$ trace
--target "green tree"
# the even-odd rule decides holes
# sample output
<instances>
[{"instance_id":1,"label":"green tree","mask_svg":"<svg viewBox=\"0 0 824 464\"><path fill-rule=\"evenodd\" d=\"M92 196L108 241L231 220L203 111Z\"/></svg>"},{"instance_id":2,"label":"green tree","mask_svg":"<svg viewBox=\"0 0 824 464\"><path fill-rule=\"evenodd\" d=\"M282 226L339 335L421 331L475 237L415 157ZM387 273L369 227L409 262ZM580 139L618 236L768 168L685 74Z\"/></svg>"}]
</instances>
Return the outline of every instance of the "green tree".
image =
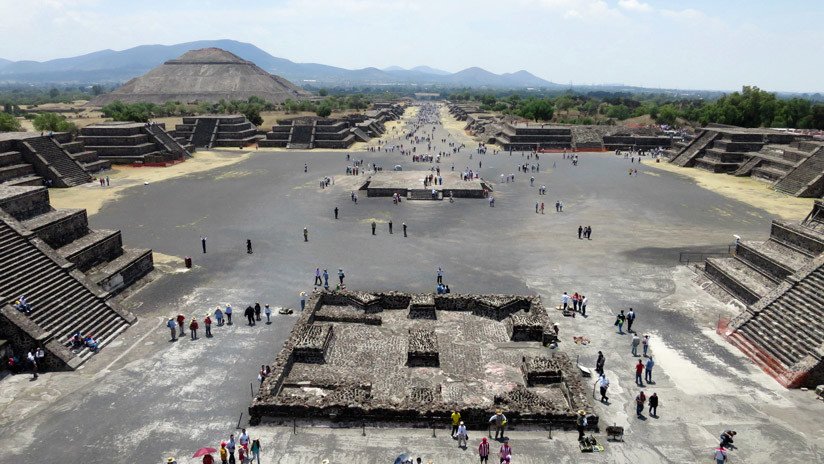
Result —
<instances>
[{"instance_id":1,"label":"green tree","mask_svg":"<svg viewBox=\"0 0 824 464\"><path fill-rule=\"evenodd\" d=\"M0 132L12 132L21 130L21 126L19 121L12 115L4 112L5 113L0 113Z\"/></svg>"},{"instance_id":2,"label":"green tree","mask_svg":"<svg viewBox=\"0 0 824 464\"><path fill-rule=\"evenodd\" d=\"M67 120L64 116L53 113L47 113L38 114L34 119L33 124L36 130L41 131L66 132L72 132L76 131L76 126Z\"/></svg>"},{"instance_id":3,"label":"green tree","mask_svg":"<svg viewBox=\"0 0 824 464\"><path fill-rule=\"evenodd\" d=\"M99 85L93 85L91 90L93 95L97 96L98 95L102 94L104 91L103 87Z\"/></svg>"},{"instance_id":4,"label":"green tree","mask_svg":"<svg viewBox=\"0 0 824 464\"><path fill-rule=\"evenodd\" d=\"M263 119L260 114L259 108L253 106L249 106L243 113L246 118L253 124L259 126L263 124Z\"/></svg>"},{"instance_id":5,"label":"green tree","mask_svg":"<svg viewBox=\"0 0 824 464\"><path fill-rule=\"evenodd\" d=\"M49 92L49 96L53 99L60 95L60 91L56 88L52 88Z\"/></svg>"},{"instance_id":6,"label":"green tree","mask_svg":"<svg viewBox=\"0 0 824 464\"><path fill-rule=\"evenodd\" d=\"M331 114L332 110L329 104L325 102L324 103L318 106L315 112L316 112L317 116L322 117L329 117Z\"/></svg>"},{"instance_id":7,"label":"green tree","mask_svg":"<svg viewBox=\"0 0 824 464\"><path fill-rule=\"evenodd\" d=\"M547 121L551 120L554 114L554 107L550 101L546 99L529 99L519 109L518 114L522 117L536 121Z\"/></svg>"},{"instance_id":8,"label":"green tree","mask_svg":"<svg viewBox=\"0 0 824 464\"><path fill-rule=\"evenodd\" d=\"M623 104L613 105L607 109L606 114L608 117L613 118L620 120L624 120L629 118L632 114L631 110L627 106Z\"/></svg>"},{"instance_id":9,"label":"green tree","mask_svg":"<svg viewBox=\"0 0 824 464\"><path fill-rule=\"evenodd\" d=\"M326 97L328 94L328 90L325 88L320 88L318 92L319 96L324 97Z\"/></svg>"},{"instance_id":10,"label":"green tree","mask_svg":"<svg viewBox=\"0 0 824 464\"><path fill-rule=\"evenodd\" d=\"M657 115L654 119L660 124L675 125L678 115L678 111L672 104L668 104L663 106L657 111Z\"/></svg>"}]
</instances>

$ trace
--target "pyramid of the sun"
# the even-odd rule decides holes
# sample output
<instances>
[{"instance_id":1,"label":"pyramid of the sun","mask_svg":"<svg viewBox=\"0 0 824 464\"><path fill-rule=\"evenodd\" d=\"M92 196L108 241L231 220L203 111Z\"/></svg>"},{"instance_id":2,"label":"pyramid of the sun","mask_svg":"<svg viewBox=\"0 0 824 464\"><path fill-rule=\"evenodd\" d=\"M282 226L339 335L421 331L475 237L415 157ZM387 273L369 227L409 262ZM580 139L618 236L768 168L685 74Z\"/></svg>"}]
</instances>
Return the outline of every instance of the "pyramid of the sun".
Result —
<instances>
[{"instance_id":1,"label":"pyramid of the sun","mask_svg":"<svg viewBox=\"0 0 824 464\"><path fill-rule=\"evenodd\" d=\"M216 102L222 100L245 100L252 96L256 96L273 103L281 103L288 99L299 99L308 96L304 91L285 79L268 73L253 63L220 48L205 48L187 52L178 58L170 60L139 77L132 79L119 88L110 93L98 96L90 102L89 106L101 106L117 100L130 103L139 102L147 102L161 104L169 101L192 102Z\"/></svg>"}]
</instances>

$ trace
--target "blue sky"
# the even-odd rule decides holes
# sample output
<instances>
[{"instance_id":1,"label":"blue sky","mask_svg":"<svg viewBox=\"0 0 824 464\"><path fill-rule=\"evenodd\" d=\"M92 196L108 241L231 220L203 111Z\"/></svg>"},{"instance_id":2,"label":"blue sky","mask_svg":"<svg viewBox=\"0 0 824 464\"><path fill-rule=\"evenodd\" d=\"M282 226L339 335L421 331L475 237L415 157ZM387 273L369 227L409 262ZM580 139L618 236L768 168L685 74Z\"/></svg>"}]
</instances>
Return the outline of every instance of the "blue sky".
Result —
<instances>
[{"instance_id":1,"label":"blue sky","mask_svg":"<svg viewBox=\"0 0 824 464\"><path fill-rule=\"evenodd\" d=\"M657 0L356 0L204 1L0 0L0 14L6 39L0 42L0 58L44 60L81 54L107 48L119 50L143 44L170 44L203 39L228 38L252 43L272 54L299 62L316 62L349 68L427 65L451 71L477 65L494 72L511 72L524 69L553 82L582 84L617 83L655 87L728 90L751 84L773 91L824 92L824 27L824 1L693 0L673 1Z\"/></svg>"}]
</instances>

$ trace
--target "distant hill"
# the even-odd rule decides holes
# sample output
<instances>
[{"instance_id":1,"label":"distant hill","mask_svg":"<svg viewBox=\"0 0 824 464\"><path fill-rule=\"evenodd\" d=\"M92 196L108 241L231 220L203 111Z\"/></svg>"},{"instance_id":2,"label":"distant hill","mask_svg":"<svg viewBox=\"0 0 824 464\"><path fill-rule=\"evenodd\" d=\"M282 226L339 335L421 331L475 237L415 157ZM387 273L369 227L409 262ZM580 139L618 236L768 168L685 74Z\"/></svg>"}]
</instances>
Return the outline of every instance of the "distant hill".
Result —
<instances>
[{"instance_id":1,"label":"distant hill","mask_svg":"<svg viewBox=\"0 0 824 464\"><path fill-rule=\"evenodd\" d=\"M498 75L479 68L469 68L454 74L426 66L418 66L409 70L394 66L383 70L372 67L352 70L315 63L298 63L282 58L275 57L251 44L230 40L205 40L171 45L144 45L120 51L103 50L83 55L40 62L0 60L0 83L30 83L34 84L57 83L121 83L141 75L169 60L184 54L190 50L215 47L225 50L253 63L270 73L281 76L299 85L330 86L411 84L462 87L524 88L529 87L559 88L563 86L539 78L525 71Z\"/></svg>"}]
</instances>

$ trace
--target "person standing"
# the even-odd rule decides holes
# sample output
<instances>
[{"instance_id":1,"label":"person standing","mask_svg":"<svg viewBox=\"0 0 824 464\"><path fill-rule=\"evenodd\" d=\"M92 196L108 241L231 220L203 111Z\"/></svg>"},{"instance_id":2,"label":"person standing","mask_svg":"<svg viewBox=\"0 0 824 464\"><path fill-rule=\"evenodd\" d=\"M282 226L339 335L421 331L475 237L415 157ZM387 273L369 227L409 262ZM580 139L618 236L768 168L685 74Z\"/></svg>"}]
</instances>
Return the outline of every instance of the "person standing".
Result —
<instances>
[{"instance_id":1,"label":"person standing","mask_svg":"<svg viewBox=\"0 0 824 464\"><path fill-rule=\"evenodd\" d=\"M503 463L511 460L512 450L511 446L509 444L509 440L505 440L499 450L500 462Z\"/></svg>"},{"instance_id":2,"label":"person standing","mask_svg":"<svg viewBox=\"0 0 824 464\"><path fill-rule=\"evenodd\" d=\"M636 315L633 309L634 308L630 308L628 314L627 312L626 318L628 333L633 333L632 326L636 318Z\"/></svg>"},{"instance_id":3,"label":"person standing","mask_svg":"<svg viewBox=\"0 0 824 464\"><path fill-rule=\"evenodd\" d=\"M227 325L232 325L232 308L228 303L224 311L227 321Z\"/></svg>"},{"instance_id":4,"label":"person standing","mask_svg":"<svg viewBox=\"0 0 824 464\"><path fill-rule=\"evenodd\" d=\"M578 231L578 239L581 239L582 237L583 227L580 225L579 224Z\"/></svg>"},{"instance_id":5,"label":"person standing","mask_svg":"<svg viewBox=\"0 0 824 464\"><path fill-rule=\"evenodd\" d=\"M342 268L340 268L338 272L339 282L341 287L345 286L344 285L344 281L345 275Z\"/></svg>"},{"instance_id":6,"label":"person standing","mask_svg":"<svg viewBox=\"0 0 824 464\"><path fill-rule=\"evenodd\" d=\"M223 325L223 313L220 307L218 306L215 311L214 314L216 322L219 327Z\"/></svg>"},{"instance_id":7,"label":"person standing","mask_svg":"<svg viewBox=\"0 0 824 464\"><path fill-rule=\"evenodd\" d=\"M221 445L219 450L219 454L222 464L228 464L228 451L226 447L226 442L221 442Z\"/></svg>"},{"instance_id":8,"label":"person standing","mask_svg":"<svg viewBox=\"0 0 824 464\"><path fill-rule=\"evenodd\" d=\"M604 368L605 358L602 352L598 350L598 356L596 362L595 370L599 375L603 375L604 373Z\"/></svg>"},{"instance_id":9,"label":"person standing","mask_svg":"<svg viewBox=\"0 0 824 464\"><path fill-rule=\"evenodd\" d=\"M171 341L173 342L177 340L176 334L177 330L177 325L174 319L175 318L169 318L166 324L166 326L170 329L171 333Z\"/></svg>"},{"instance_id":10,"label":"person standing","mask_svg":"<svg viewBox=\"0 0 824 464\"><path fill-rule=\"evenodd\" d=\"M631 345L631 352L634 357L638 357L638 347L640 344L640 339L637 334L633 334L632 336Z\"/></svg>"},{"instance_id":11,"label":"person standing","mask_svg":"<svg viewBox=\"0 0 824 464\"><path fill-rule=\"evenodd\" d=\"M562 308L565 312L567 310L570 299L570 298L567 292L563 292L562 299Z\"/></svg>"},{"instance_id":12,"label":"person standing","mask_svg":"<svg viewBox=\"0 0 824 464\"><path fill-rule=\"evenodd\" d=\"M637 395L635 399L636 405L636 413L638 418L643 418L643 412L646 400L646 397L643 391L640 391L638 395Z\"/></svg>"},{"instance_id":13,"label":"person standing","mask_svg":"<svg viewBox=\"0 0 824 464\"><path fill-rule=\"evenodd\" d=\"M315 286L319 286L322 285L321 277L321 273L319 268L316 268L314 279L314 284Z\"/></svg>"},{"instance_id":14,"label":"person standing","mask_svg":"<svg viewBox=\"0 0 824 464\"><path fill-rule=\"evenodd\" d=\"M727 461L728 455L727 457L727 452L726 448L722 447L720 447L714 450L714 457L716 464L725 464Z\"/></svg>"},{"instance_id":15,"label":"person standing","mask_svg":"<svg viewBox=\"0 0 824 464\"><path fill-rule=\"evenodd\" d=\"M259 439L253 439L250 450L251 452L250 460L256 460L257 464L260 464L260 453L261 447Z\"/></svg>"},{"instance_id":16,"label":"person standing","mask_svg":"<svg viewBox=\"0 0 824 464\"><path fill-rule=\"evenodd\" d=\"M271 324L270 318L271 314L271 309L269 304L266 304L264 308L264 313L267 319L266 324Z\"/></svg>"},{"instance_id":17,"label":"person standing","mask_svg":"<svg viewBox=\"0 0 824 464\"><path fill-rule=\"evenodd\" d=\"M373 237L375 234L376 236L376 223L377 222L373 221L371 223L371 229Z\"/></svg>"},{"instance_id":18,"label":"person standing","mask_svg":"<svg viewBox=\"0 0 824 464\"><path fill-rule=\"evenodd\" d=\"M190 322L189 326L191 338L191 340L196 340L197 338L197 331L199 327L199 325L195 318L193 317Z\"/></svg>"},{"instance_id":19,"label":"person standing","mask_svg":"<svg viewBox=\"0 0 824 464\"><path fill-rule=\"evenodd\" d=\"M442 284L443 282L443 271L441 267L438 267L438 268L436 272L436 283L438 284Z\"/></svg>"},{"instance_id":20,"label":"person standing","mask_svg":"<svg viewBox=\"0 0 824 464\"><path fill-rule=\"evenodd\" d=\"M652 371L654 366L654 362L652 357L650 356L647 360L645 368L645 379L647 383L652 383Z\"/></svg>"},{"instance_id":21,"label":"person standing","mask_svg":"<svg viewBox=\"0 0 824 464\"><path fill-rule=\"evenodd\" d=\"M259 303L260 302L256 302L254 306L255 320L257 321L261 321L261 307Z\"/></svg>"},{"instance_id":22,"label":"person standing","mask_svg":"<svg viewBox=\"0 0 824 464\"><path fill-rule=\"evenodd\" d=\"M587 425L586 412L583 410L579 410L576 419L576 425L578 433L578 440L579 442L583 440L585 435L585 429Z\"/></svg>"},{"instance_id":23,"label":"person standing","mask_svg":"<svg viewBox=\"0 0 824 464\"><path fill-rule=\"evenodd\" d=\"M301 310L302 312L305 308L306 300L306 292L302 291L299 294L300 300L300 304Z\"/></svg>"},{"instance_id":24,"label":"person standing","mask_svg":"<svg viewBox=\"0 0 824 464\"><path fill-rule=\"evenodd\" d=\"M34 354L31 350L27 354L27 360L29 364L32 371L32 380L37 380L38 378L38 369L36 359Z\"/></svg>"},{"instance_id":25,"label":"person standing","mask_svg":"<svg viewBox=\"0 0 824 464\"><path fill-rule=\"evenodd\" d=\"M247 322L249 326L253 326L255 325L254 312L254 308L251 306L247 306L246 310L244 312L244 316L247 318Z\"/></svg>"},{"instance_id":26,"label":"person standing","mask_svg":"<svg viewBox=\"0 0 824 464\"><path fill-rule=\"evenodd\" d=\"M639 358L638 362L635 367L635 381L637 385L643 386L642 375L644 368L644 366L641 360Z\"/></svg>"},{"instance_id":27,"label":"person standing","mask_svg":"<svg viewBox=\"0 0 824 464\"><path fill-rule=\"evenodd\" d=\"M207 253L206 248L206 243L207 237L203 236L201 236L200 239L201 240L202 252L203 254Z\"/></svg>"},{"instance_id":28,"label":"person standing","mask_svg":"<svg viewBox=\"0 0 824 464\"><path fill-rule=\"evenodd\" d=\"M581 294L579 306L580 306L581 315L585 317L586 315L586 309L588 300L586 296L582 295Z\"/></svg>"},{"instance_id":29,"label":"person standing","mask_svg":"<svg viewBox=\"0 0 824 464\"><path fill-rule=\"evenodd\" d=\"M649 401L649 413L651 417L657 418L657 411L658 403L659 397L658 399L657 393L654 393L650 396Z\"/></svg>"},{"instance_id":30,"label":"person standing","mask_svg":"<svg viewBox=\"0 0 824 464\"><path fill-rule=\"evenodd\" d=\"M600 400L602 403L607 401L610 399L606 396L609 386L609 381L605 374L602 373L600 376L598 381L601 398Z\"/></svg>"},{"instance_id":31,"label":"person standing","mask_svg":"<svg viewBox=\"0 0 824 464\"><path fill-rule=\"evenodd\" d=\"M252 248L252 244L250 239L247 239L246 242L247 254L251 254L253 253Z\"/></svg>"},{"instance_id":32,"label":"person standing","mask_svg":"<svg viewBox=\"0 0 824 464\"><path fill-rule=\"evenodd\" d=\"M650 340L650 336L647 334L648 335L644 335L642 342L643 351L643 355L644 357L648 357L648 353Z\"/></svg>"},{"instance_id":33,"label":"person standing","mask_svg":"<svg viewBox=\"0 0 824 464\"><path fill-rule=\"evenodd\" d=\"M303 230L304 241L307 242L308 242L308 230L305 226Z\"/></svg>"},{"instance_id":34,"label":"person standing","mask_svg":"<svg viewBox=\"0 0 824 464\"><path fill-rule=\"evenodd\" d=\"M324 288L328 289L329 287L328 281L329 277L329 273L328 273L327 269L324 269L322 275L324 283Z\"/></svg>"},{"instance_id":35,"label":"person standing","mask_svg":"<svg viewBox=\"0 0 824 464\"><path fill-rule=\"evenodd\" d=\"M228 442L226 447L228 451L229 455L229 463L231 464L235 464L235 459L234 454L236 446L236 442L233 434L230 434L230 438Z\"/></svg>"},{"instance_id":36,"label":"person standing","mask_svg":"<svg viewBox=\"0 0 824 464\"><path fill-rule=\"evenodd\" d=\"M212 321L208 313L204 318L204 322L205 334L207 338L211 338L212 337L211 328Z\"/></svg>"},{"instance_id":37,"label":"person standing","mask_svg":"<svg viewBox=\"0 0 824 464\"><path fill-rule=\"evenodd\" d=\"M488 464L488 460L490 451L490 445L486 437L483 437L481 442L479 445L478 450L481 464Z\"/></svg>"},{"instance_id":38,"label":"person standing","mask_svg":"<svg viewBox=\"0 0 824 464\"><path fill-rule=\"evenodd\" d=\"M334 210L334 217L337 221L338 217L339 211L338 207L335 207Z\"/></svg>"},{"instance_id":39,"label":"person standing","mask_svg":"<svg viewBox=\"0 0 824 464\"><path fill-rule=\"evenodd\" d=\"M40 369L44 369L45 364L44 359L45 361L45 352L42 346L38 346L36 350L35 351L35 360L39 371Z\"/></svg>"},{"instance_id":40,"label":"person standing","mask_svg":"<svg viewBox=\"0 0 824 464\"><path fill-rule=\"evenodd\" d=\"M451 437L456 438L457 431L460 423L461 423L461 415L459 411L453 409L451 416L451 423L452 427L451 432Z\"/></svg>"},{"instance_id":41,"label":"person standing","mask_svg":"<svg viewBox=\"0 0 824 464\"><path fill-rule=\"evenodd\" d=\"M407 237L407 226L405 222L402 223L403 232L403 236L406 237Z\"/></svg>"},{"instance_id":42,"label":"person standing","mask_svg":"<svg viewBox=\"0 0 824 464\"><path fill-rule=\"evenodd\" d=\"M390 219L388 223L389 234L393 234L393 223L391 219Z\"/></svg>"},{"instance_id":43,"label":"person standing","mask_svg":"<svg viewBox=\"0 0 824 464\"><path fill-rule=\"evenodd\" d=\"M503 439L504 437L507 420L501 409L497 409L494 415L490 418L489 423L495 426L495 439L499 438Z\"/></svg>"},{"instance_id":44,"label":"person standing","mask_svg":"<svg viewBox=\"0 0 824 464\"><path fill-rule=\"evenodd\" d=\"M614 325L618 327L619 333L619 334L623 334L623 330L622 330L626 317L622 309L619 314L616 318Z\"/></svg>"},{"instance_id":45,"label":"person standing","mask_svg":"<svg viewBox=\"0 0 824 464\"><path fill-rule=\"evenodd\" d=\"M185 333L184 330L185 316L181 314L180 313L177 317L177 321L179 328L179 337L183 337Z\"/></svg>"}]
</instances>

